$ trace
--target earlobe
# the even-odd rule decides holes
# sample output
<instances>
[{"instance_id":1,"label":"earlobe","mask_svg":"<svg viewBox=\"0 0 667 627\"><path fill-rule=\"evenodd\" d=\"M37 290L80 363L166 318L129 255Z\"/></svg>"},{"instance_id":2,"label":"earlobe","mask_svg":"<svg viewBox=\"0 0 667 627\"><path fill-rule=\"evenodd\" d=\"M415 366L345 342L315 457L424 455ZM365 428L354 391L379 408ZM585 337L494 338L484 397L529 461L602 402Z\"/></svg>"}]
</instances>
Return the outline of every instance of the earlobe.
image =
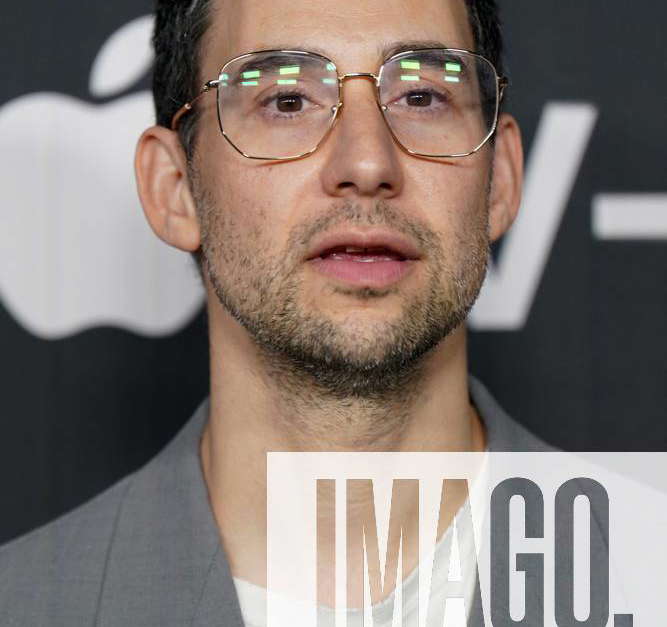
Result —
<instances>
[{"instance_id":1,"label":"earlobe","mask_svg":"<svg viewBox=\"0 0 667 627\"><path fill-rule=\"evenodd\" d=\"M523 179L523 151L520 130L516 121L510 114L501 114L498 123L493 161L493 176L489 206L490 241L496 241L509 229L516 217L519 209Z\"/></svg>"},{"instance_id":2,"label":"earlobe","mask_svg":"<svg viewBox=\"0 0 667 627\"><path fill-rule=\"evenodd\" d=\"M155 234L168 244L184 251L194 251L200 246L200 234L194 202L189 185L185 153L175 132L160 126L154 126L146 129L138 141L135 158L135 170L138 192L146 218Z\"/></svg>"}]
</instances>

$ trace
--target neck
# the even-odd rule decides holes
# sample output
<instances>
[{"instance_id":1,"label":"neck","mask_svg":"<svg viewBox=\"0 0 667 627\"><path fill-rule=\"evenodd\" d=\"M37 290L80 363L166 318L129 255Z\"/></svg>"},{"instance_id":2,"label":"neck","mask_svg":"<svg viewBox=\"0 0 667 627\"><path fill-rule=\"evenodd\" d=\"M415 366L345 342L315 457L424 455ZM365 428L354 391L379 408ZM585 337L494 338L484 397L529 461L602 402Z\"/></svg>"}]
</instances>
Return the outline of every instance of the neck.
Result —
<instances>
[{"instance_id":1,"label":"neck","mask_svg":"<svg viewBox=\"0 0 667 627\"><path fill-rule=\"evenodd\" d=\"M202 467L213 509L233 575L266 586L266 452L271 451L366 451L411 452L482 451L485 445L483 427L468 397L465 329L460 327L424 357L414 371L388 393L374 398L335 398L305 376L296 376L278 360L262 355L247 334L220 306L209 301L210 363L211 380L209 420L205 428L201 444ZM410 507L395 513L408 524L414 514ZM452 502L452 516L458 505Z\"/></svg>"}]
</instances>

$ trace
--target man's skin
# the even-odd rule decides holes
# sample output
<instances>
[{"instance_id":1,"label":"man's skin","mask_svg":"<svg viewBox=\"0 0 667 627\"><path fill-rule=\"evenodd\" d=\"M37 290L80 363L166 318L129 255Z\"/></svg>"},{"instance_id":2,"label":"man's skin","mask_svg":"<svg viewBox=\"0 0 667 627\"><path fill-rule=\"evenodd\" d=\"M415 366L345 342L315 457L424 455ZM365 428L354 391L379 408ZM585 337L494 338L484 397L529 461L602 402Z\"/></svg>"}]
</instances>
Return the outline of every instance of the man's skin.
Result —
<instances>
[{"instance_id":1,"label":"man's skin","mask_svg":"<svg viewBox=\"0 0 667 627\"><path fill-rule=\"evenodd\" d=\"M147 129L138 143L136 166L139 192L150 227L164 242L187 252L203 247L210 337L210 418L201 443L202 469L233 575L260 585L266 585L266 451L482 451L485 447L484 428L468 397L465 325L456 317L472 304L482 281L490 242L499 238L512 224L519 207L523 158L519 129L513 117L502 114L495 140L470 157L449 160L412 157L393 140L376 105L373 82L355 78L344 83L344 107L332 132L313 155L290 162L268 162L245 159L226 142L219 131L213 93L202 98L195 156L190 172L176 132L157 126ZM217 76L224 61L247 51L281 48L320 51L336 62L340 74L378 71L383 49L408 40L474 50L474 42L463 0L218 0L202 47L200 84ZM420 253L411 271L386 289L369 290L320 274L307 259L320 238L334 232L364 234L380 230L401 233ZM394 512L408 526L416 524L408 504ZM321 603L331 603L330 586L324 584L318 593ZM390 360L393 350L402 356L399 368ZM395 365L373 375L373 367L385 363ZM457 505L454 501L444 515L451 519ZM411 547L410 567L416 564L416 547ZM359 599L348 599L349 606L359 606ZM238 317L221 304L221 296Z\"/></svg>"}]
</instances>

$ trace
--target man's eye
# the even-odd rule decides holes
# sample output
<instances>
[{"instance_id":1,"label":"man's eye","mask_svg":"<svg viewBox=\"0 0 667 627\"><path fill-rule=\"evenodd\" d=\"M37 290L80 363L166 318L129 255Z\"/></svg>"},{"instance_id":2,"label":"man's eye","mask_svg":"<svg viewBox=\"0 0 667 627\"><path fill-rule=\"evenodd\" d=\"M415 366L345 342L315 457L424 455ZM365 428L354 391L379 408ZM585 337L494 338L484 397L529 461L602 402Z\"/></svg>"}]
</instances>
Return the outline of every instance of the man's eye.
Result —
<instances>
[{"instance_id":1,"label":"man's eye","mask_svg":"<svg viewBox=\"0 0 667 627\"><path fill-rule=\"evenodd\" d=\"M426 107L432 105L433 95L431 92L421 91L419 92L411 92L406 95L406 100L408 105L412 106L421 107Z\"/></svg>"},{"instance_id":2,"label":"man's eye","mask_svg":"<svg viewBox=\"0 0 667 627\"><path fill-rule=\"evenodd\" d=\"M261 103L262 112L266 115L277 118L282 117L286 118L295 117L301 114L305 114L317 108L313 98L308 97L305 93L291 91L289 92L279 92L271 95L263 99Z\"/></svg>"},{"instance_id":3,"label":"man's eye","mask_svg":"<svg viewBox=\"0 0 667 627\"><path fill-rule=\"evenodd\" d=\"M287 95L282 95L278 96L274 99L276 103L276 107L280 112L287 113L293 113L301 111L303 108L303 100L301 96L297 94L291 94Z\"/></svg>"}]
</instances>

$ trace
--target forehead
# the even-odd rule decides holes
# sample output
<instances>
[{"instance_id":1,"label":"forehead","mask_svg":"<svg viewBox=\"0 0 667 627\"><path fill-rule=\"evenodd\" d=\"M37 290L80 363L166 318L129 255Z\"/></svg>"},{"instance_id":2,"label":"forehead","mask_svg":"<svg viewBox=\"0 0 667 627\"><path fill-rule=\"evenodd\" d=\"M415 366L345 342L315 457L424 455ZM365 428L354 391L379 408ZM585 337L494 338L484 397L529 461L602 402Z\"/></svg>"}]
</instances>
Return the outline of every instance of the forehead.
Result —
<instances>
[{"instance_id":1,"label":"forehead","mask_svg":"<svg viewBox=\"0 0 667 627\"><path fill-rule=\"evenodd\" d=\"M282 48L311 50L326 55L335 61L340 71L374 71L388 51L406 42L425 42L432 46L441 44L450 47L473 49L474 44L464 0L214 0L210 28L204 40L202 50L202 65L205 73L214 73L224 61L234 56L253 50Z\"/></svg>"}]
</instances>

